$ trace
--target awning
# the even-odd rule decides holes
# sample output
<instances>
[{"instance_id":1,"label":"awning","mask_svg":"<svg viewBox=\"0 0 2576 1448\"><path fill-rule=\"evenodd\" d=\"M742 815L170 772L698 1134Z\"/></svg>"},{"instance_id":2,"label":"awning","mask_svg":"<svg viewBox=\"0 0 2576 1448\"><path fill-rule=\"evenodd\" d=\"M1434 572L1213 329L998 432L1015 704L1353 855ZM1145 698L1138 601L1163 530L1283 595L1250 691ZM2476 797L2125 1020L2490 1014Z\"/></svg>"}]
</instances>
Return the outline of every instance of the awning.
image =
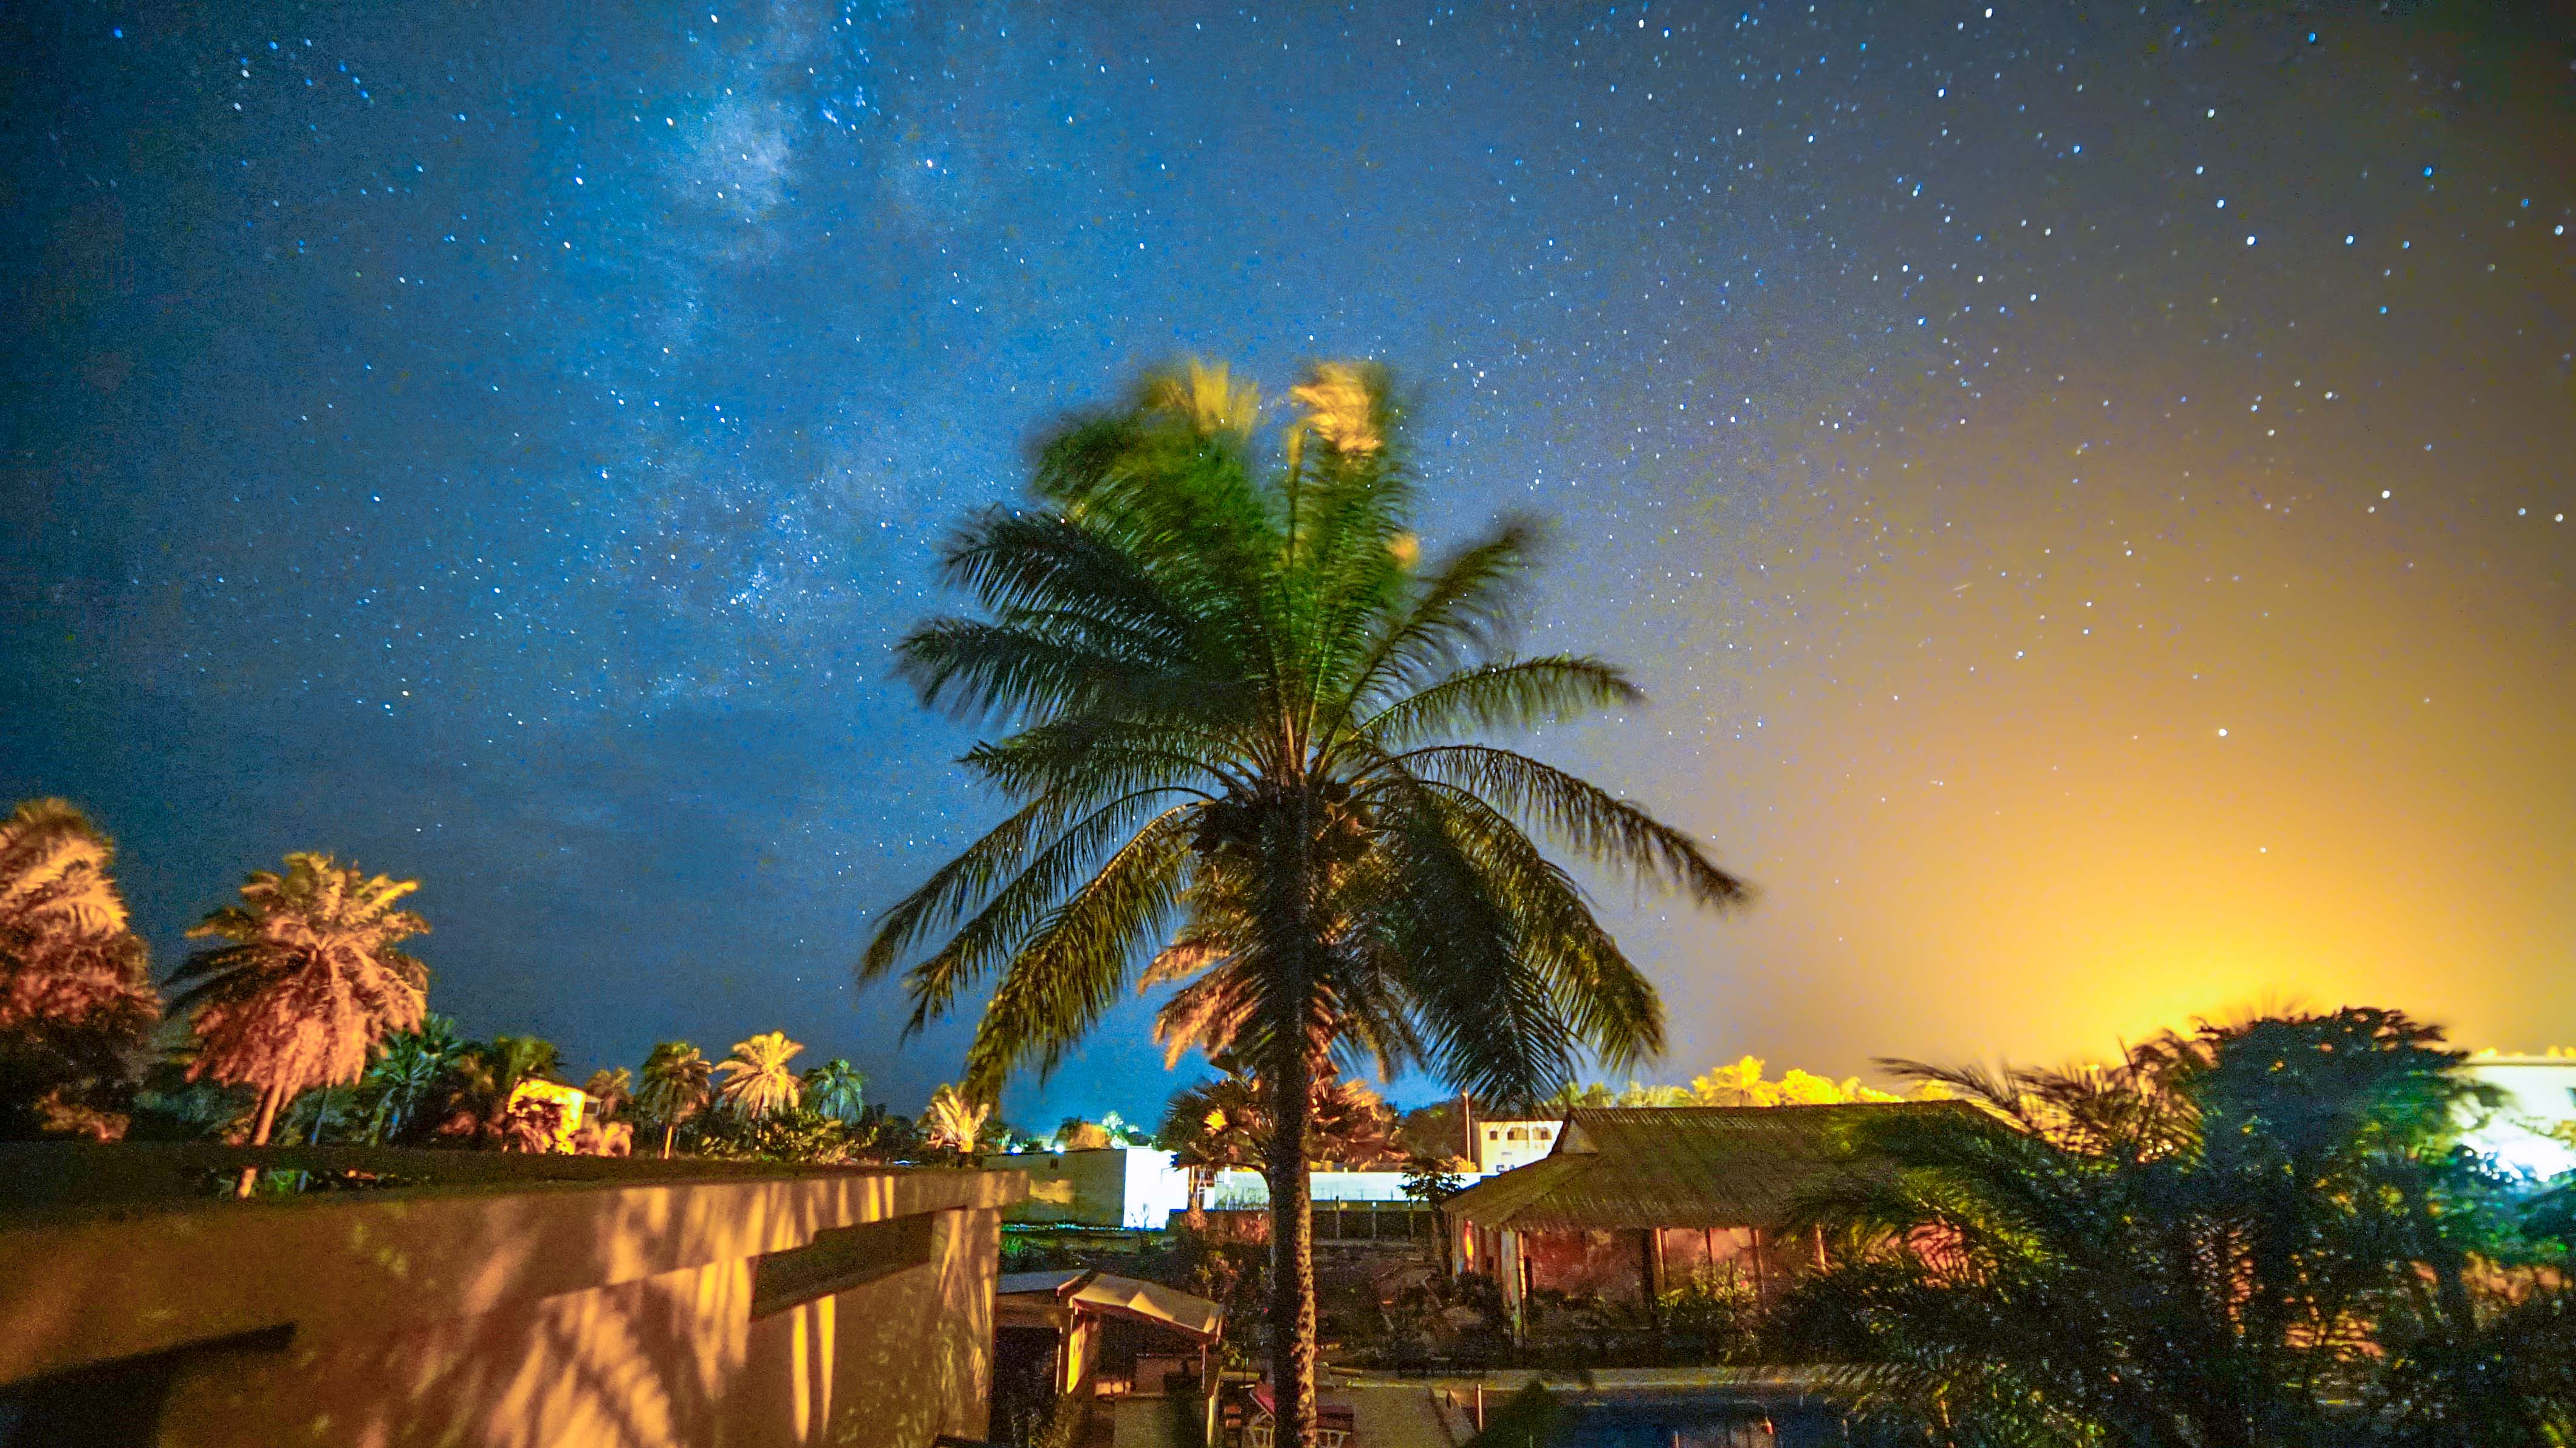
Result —
<instances>
[{"instance_id":1,"label":"awning","mask_svg":"<svg viewBox=\"0 0 2576 1448\"><path fill-rule=\"evenodd\" d=\"M1047 1299L1084 1311L1127 1318L1176 1331L1206 1343L1221 1336L1224 1310L1220 1304L1153 1282L1079 1269L1075 1270L1005 1274L997 1281L997 1295L1004 1298Z\"/></svg>"}]
</instances>

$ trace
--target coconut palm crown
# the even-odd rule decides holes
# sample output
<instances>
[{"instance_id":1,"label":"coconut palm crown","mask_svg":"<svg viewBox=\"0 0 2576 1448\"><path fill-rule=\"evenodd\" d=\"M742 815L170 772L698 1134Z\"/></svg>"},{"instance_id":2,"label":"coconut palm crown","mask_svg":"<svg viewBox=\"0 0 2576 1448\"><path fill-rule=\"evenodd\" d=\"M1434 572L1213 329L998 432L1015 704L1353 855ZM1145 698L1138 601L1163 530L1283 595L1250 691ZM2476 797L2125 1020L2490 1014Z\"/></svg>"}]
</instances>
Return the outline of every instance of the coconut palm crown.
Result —
<instances>
[{"instance_id":1,"label":"coconut palm crown","mask_svg":"<svg viewBox=\"0 0 2576 1448\"><path fill-rule=\"evenodd\" d=\"M718 1093L727 1105L746 1116L761 1116L798 1107L802 1090L798 1075L789 1068L787 1062L805 1047L787 1038L781 1030L755 1035L734 1045L732 1055L714 1068L726 1075Z\"/></svg>"},{"instance_id":2,"label":"coconut palm crown","mask_svg":"<svg viewBox=\"0 0 2576 1448\"><path fill-rule=\"evenodd\" d=\"M663 1127L662 1157L670 1158L677 1125L704 1108L710 1098L713 1067L697 1047L683 1040L657 1042L644 1064L636 1104Z\"/></svg>"},{"instance_id":3,"label":"coconut palm crown","mask_svg":"<svg viewBox=\"0 0 2576 1448\"><path fill-rule=\"evenodd\" d=\"M380 1142L403 1129L472 1047L458 1035L453 1018L433 1012L425 1014L420 1025L412 1030L389 1033L378 1045L378 1053L361 1082L375 1089L376 1097L370 1116L369 1140Z\"/></svg>"},{"instance_id":4,"label":"coconut palm crown","mask_svg":"<svg viewBox=\"0 0 2576 1448\"><path fill-rule=\"evenodd\" d=\"M813 1111L844 1122L856 1122L864 1112L866 1075L844 1058L834 1058L804 1072L801 1079L804 1102Z\"/></svg>"},{"instance_id":5,"label":"coconut palm crown","mask_svg":"<svg viewBox=\"0 0 2576 1448\"><path fill-rule=\"evenodd\" d=\"M1169 1030L1242 1057L1275 1087L1270 1164L1280 1321L1283 1442L1307 1431L1313 1314L1302 1143L1312 1082L1345 1061L1422 1068L1490 1099L1533 1099L1567 1078L1579 1056L1625 1065L1660 1051L1664 1027L1656 993L1597 919L1581 886L1537 842L1715 907L1746 894L1696 839L1622 798L1529 756L1479 740L1640 703L1640 691L1616 666L1579 654L1516 655L1509 645L1537 541L1531 523L1507 520L1429 564L1413 532L1417 500L1382 370L1333 362L1309 370L1283 427L1264 429L1259 395L1220 366L1149 375L1127 405L1070 422L1041 443L1029 507L975 512L945 549L944 573L981 611L922 623L900 645L900 668L927 702L1004 727L963 757L969 772L1016 804L1010 816L885 914L858 970L863 981L903 968L916 1031L990 987L967 1061L967 1088L988 1099L1014 1068L1050 1071L1132 986L1185 981L1165 1012Z\"/></svg>"},{"instance_id":6,"label":"coconut palm crown","mask_svg":"<svg viewBox=\"0 0 2576 1448\"><path fill-rule=\"evenodd\" d=\"M977 1149L993 1113L992 1104L975 1099L951 1083L936 1088L921 1117L923 1144L932 1150L952 1152L962 1157L971 1156Z\"/></svg>"},{"instance_id":7,"label":"coconut palm crown","mask_svg":"<svg viewBox=\"0 0 2576 1448\"><path fill-rule=\"evenodd\" d=\"M424 1021L428 972L422 963L394 946L430 928L419 915L396 907L419 886L339 864L326 854L291 853L284 873L255 871L241 888L242 904L217 908L188 935L223 942L192 954L171 979L188 987L172 1005L188 1014L200 1046L188 1076L256 1086L262 1101L250 1141L264 1144L279 1108L306 1087L352 1084L366 1071L372 1049L391 1032L416 1030Z\"/></svg>"},{"instance_id":8,"label":"coconut palm crown","mask_svg":"<svg viewBox=\"0 0 2576 1448\"><path fill-rule=\"evenodd\" d=\"M160 1015L160 1002L150 980L145 944L130 930L126 907L113 877L114 845L77 807L56 798L22 801L0 825L0 1096L15 1098L70 1084L81 1078L122 1078L127 1055L145 1043Z\"/></svg>"}]
</instances>

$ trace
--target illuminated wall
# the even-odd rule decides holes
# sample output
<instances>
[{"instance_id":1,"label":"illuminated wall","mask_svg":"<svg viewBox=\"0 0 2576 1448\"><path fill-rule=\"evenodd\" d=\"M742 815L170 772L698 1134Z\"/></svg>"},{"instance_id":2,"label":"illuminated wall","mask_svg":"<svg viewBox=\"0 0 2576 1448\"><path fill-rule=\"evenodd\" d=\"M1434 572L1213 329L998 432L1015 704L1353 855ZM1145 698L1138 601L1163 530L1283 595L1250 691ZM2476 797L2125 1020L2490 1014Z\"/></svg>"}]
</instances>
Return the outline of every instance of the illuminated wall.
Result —
<instances>
[{"instance_id":1,"label":"illuminated wall","mask_svg":"<svg viewBox=\"0 0 2576 1448\"><path fill-rule=\"evenodd\" d=\"M860 1443L926 1448L937 1435L985 1436L1000 1211L1024 1189L1016 1174L936 1171L841 1172L349 1195L286 1201L214 1202L0 1231L0 1385L44 1382L20 1407L63 1420L61 1393L141 1403L155 1418L135 1440L181 1448L467 1444L496 1448L658 1448L672 1444L789 1445Z\"/></svg>"}]
</instances>

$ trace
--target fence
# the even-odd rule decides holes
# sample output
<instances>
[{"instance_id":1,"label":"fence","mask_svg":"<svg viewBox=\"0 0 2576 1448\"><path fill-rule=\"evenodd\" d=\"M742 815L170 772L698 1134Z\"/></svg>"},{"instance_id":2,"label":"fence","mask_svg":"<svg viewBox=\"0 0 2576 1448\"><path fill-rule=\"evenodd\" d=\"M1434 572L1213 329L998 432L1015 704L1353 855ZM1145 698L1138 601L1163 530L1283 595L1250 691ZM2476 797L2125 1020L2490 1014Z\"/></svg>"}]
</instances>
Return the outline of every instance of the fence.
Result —
<instances>
[{"instance_id":1,"label":"fence","mask_svg":"<svg viewBox=\"0 0 2576 1448\"><path fill-rule=\"evenodd\" d=\"M1436 1209L1416 1202L1381 1202L1351 1203L1317 1202L1311 1210L1316 1245L1365 1249L1373 1244L1384 1249L1429 1249L1439 1241L1439 1221ZM1267 1208L1237 1208L1206 1211L1204 1233L1218 1241L1266 1242L1270 1234ZM1184 1226L1187 1214L1176 1211L1170 1215L1170 1227Z\"/></svg>"}]
</instances>

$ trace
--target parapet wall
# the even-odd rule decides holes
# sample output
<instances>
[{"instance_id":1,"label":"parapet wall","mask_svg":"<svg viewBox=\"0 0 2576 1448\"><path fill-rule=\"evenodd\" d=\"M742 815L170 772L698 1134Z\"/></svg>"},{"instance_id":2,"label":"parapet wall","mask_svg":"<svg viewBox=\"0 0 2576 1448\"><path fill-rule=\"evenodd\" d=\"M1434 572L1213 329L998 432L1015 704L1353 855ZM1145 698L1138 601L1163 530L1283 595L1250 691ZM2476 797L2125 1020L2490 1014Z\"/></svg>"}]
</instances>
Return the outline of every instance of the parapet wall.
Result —
<instances>
[{"instance_id":1,"label":"parapet wall","mask_svg":"<svg viewBox=\"0 0 2576 1448\"><path fill-rule=\"evenodd\" d=\"M500 1180L242 1201L203 1199L85 1209L60 1197L0 1221L0 1382L18 1402L17 1442L47 1442L46 1424L133 1418L118 1440L180 1445L406 1445L929 1444L936 1435L984 1436L1000 1211L1025 1193L1018 1173L981 1171L695 1169L640 1160L566 1180ZM423 1171L490 1172L490 1162L428 1152ZM37 1151L155 1152L139 1147L33 1148Z\"/></svg>"}]
</instances>

